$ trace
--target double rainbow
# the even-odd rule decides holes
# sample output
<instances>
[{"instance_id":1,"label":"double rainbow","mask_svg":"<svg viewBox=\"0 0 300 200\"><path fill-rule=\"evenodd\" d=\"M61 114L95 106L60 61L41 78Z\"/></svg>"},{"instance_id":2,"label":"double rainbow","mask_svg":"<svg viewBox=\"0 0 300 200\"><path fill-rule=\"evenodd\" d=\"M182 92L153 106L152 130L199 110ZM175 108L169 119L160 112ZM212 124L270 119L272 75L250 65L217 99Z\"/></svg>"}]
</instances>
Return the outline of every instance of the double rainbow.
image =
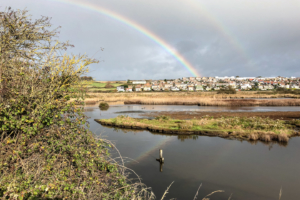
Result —
<instances>
[{"instance_id":1,"label":"double rainbow","mask_svg":"<svg viewBox=\"0 0 300 200\"><path fill-rule=\"evenodd\" d=\"M106 9L98 5L83 1L84 0L52 0L59 2L78 6L85 9L92 10L107 16L120 22L125 24L143 34L163 48L170 54L178 61L180 62L182 66L186 68L192 75L196 77L200 77L200 75L194 67L180 54L175 50L165 41L158 36L153 33L140 25L129 19L116 13Z\"/></svg>"}]
</instances>

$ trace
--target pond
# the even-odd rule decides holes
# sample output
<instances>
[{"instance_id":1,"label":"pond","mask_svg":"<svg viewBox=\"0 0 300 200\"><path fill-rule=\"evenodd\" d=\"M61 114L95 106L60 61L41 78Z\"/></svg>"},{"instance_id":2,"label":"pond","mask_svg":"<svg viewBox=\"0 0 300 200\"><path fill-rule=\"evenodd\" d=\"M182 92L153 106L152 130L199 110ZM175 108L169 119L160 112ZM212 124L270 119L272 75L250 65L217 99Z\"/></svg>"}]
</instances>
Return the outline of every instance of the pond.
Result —
<instances>
[{"instance_id":1,"label":"pond","mask_svg":"<svg viewBox=\"0 0 300 200\"><path fill-rule=\"evenodd\" d=\"M246 141L230 140L216 137L198 136L175 136L155 134L146 131L126 130L104 127L94 121L94 119L98 119L111 118L121 114L125 114L131 117L139 117L140 112L161 111L190 111L202 109L206 111L232 111L236 112L245 111L253 112L258 111L300 111L300 107L240 107L236 110L224 107L173 106L143 105L116 105L111 107L106 111L102 111L97 107L85 107L85 115L89 116L90 128L94 133L112 141L124 157L126 162L126 166L134 170L142 179L147 186L151 188L159 200L169 185L174 181L165 199L175 198L180 200L193 199L200 184L202 183L197 200L201 199L212 192L218 190L223 190L226 192L213 194L210 199L228 199L232 194L232 199L241 199L251 200L255 199L270 200L278 199L280 190L282 187L282 200L286 199L290 200L299 199L300 195L299 184L300 186L300 161L299 157L300 149L300 137L291 138L287 145L281 145L277 143L269 144L260 142L250 143ZM165 161L161 171L160 163L155 160L159 157L159 149L163 149Z\"/></svg>"}]
</instances>

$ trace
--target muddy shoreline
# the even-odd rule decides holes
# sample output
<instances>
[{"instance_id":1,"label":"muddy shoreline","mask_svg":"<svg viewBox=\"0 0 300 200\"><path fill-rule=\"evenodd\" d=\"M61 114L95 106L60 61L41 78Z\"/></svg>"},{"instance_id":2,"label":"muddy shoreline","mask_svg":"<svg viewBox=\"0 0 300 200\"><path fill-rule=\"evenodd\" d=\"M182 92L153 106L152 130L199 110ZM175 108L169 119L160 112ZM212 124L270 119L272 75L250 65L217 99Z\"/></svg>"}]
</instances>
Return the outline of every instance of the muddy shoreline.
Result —
<instances>
[{"instance_id":1,"label":"muddy shoreline","mask_svg":"<svg viewBox=\"0 0 300 200\"><path fill-rule=\"evenodd\" d=\"M155 117L163 115L168 116L175 119L199 119L207 115L215 118L226 117L260 117L264 118L268 117L272 119L288 120L299 119L300 119L300 111L290 112L283 111L261 112L211 112L191 111L162 111L158 112L153 112L141 114L141 116L148 117Z\"/></svg>"}]
</instances>

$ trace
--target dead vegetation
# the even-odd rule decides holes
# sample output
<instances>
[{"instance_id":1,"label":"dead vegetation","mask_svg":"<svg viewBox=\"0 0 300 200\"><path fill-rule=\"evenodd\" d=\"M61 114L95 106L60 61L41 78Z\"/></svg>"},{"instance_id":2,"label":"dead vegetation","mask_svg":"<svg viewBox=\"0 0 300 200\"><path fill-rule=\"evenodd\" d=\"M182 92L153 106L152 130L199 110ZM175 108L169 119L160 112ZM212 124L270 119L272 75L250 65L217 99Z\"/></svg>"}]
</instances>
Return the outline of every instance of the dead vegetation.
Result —
<instances>
[{"instance_id":1,"label":"dead vegetation","mask_svg":"<svg viewBox=\"0 0 300 200\"><path fill-rule=\"evenodd\" d=\"M260 98L266 98L270 99L275 98L300 98L300 96L299 95L291 94L276 94L267 92L263 93L261 93L254 91L239 91L235 94L217 94L217 92L210 91L212 92L140 92L126 93L128 92L122 93L88 93L89 96L98 100L111 101L124 101L132 99L156 99L161 98L166 100L171 99L175 97L180 99L183 98L193 98L197 99L201 98L220 99L244 99L251 98L255 99Z\"/></svg>"}]
</instances>

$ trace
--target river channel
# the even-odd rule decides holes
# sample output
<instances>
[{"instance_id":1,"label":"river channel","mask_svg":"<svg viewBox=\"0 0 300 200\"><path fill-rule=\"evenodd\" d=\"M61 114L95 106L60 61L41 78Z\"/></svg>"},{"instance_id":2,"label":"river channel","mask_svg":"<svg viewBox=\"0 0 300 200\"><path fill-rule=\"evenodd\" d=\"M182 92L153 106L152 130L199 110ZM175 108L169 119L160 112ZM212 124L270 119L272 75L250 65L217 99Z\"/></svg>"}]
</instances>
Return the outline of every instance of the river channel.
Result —
<instances>
[{"instance_id":1,"label":"river channel","mask_svg":"<svg viewBox=\"0 0 300 200\"><path fill-rule=\"evenodd\" d=\"M213 194L210 198L211 200L227 199L232 195L231 199L254 200L252 199L267 200L277 200L282 187L282 196L281 200L296 200L300 199L300 161L299 157L300 149L300 137L291 138L287 145L281 145L277 143L269 144L260 142L250 143L246 141L230 140L216 137L198 136L183 137L166 135L154 134L147 131L125 130L103 127L93 119L103 119L116 117L121 114L133 117L141 117L139 114L154 111L189 111L222 112L226 111L231 112L257 112L280 111L300 111L300 107L240 107L236 108L222 107L178 106L143 105L115 105L110 107L107 111L102 111L96 106L85 107L85 113L89 118L90 128L95 134L112 141L124 157L126 162L126 166L132 169L141 177L143 182L151 188L159 200L169 185L174 181L165 199L169 199L173 198L182 200L193 199L201 182L202 184L197 199L201 199L212 192L218 190L224 190L225 192ZM158 158L159 149L163 149L165 161L163 167L154 159ZM112 156L116 156L113 152Z\"/></svg>"}]
</instances>

